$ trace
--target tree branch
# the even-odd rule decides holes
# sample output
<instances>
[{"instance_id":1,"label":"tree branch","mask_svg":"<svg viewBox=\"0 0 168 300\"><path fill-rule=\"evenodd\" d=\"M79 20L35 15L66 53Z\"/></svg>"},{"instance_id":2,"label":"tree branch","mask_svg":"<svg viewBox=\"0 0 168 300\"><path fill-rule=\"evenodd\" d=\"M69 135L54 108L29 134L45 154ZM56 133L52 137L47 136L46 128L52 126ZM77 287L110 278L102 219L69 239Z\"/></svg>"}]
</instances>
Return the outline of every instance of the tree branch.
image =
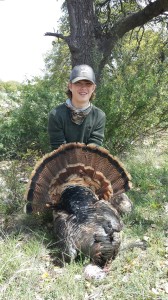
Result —
<instances>
[{"instance_id":1,"label":"tree branch","mask_svg":"<svg viewBox=\"0 0 168 300\"><path fill-rule=\"evenodd\" d=\"M112 34L110 35L114 36L114 31L115 31L118 38L121 38L127 32L135 28L143 25L150 21L154 18L168 11L168 0L157 0L154 2L152 2L143 9L136 13L134 13L128 16L115 24L114 28L112 30Z\"/></svg>"},{"instance_id":2,"label":"tree branch","mask_svg":"<svg viewBox=\"0 0 168 300\"><path fill-rule=\"evenodd\" d=\"M104 69L103 68L109 57L112 51L118 40L124 36L125 34L131 30L135 29L137 27L142 26L153 19L154 18L168 11L168 0L156 0L155 2L151 2L143 9L135 13L133 13L124 18L117 22L115 24L104 37L102 40L103 58L100 63L100 69Z\"/></svg>"},{"instance_id":3,"label":"tree branch","mask_svg":"<svg viewBox=\"0 0 168 300\"><path fill-rule=\"evenodd\" d=\"M122 0L120 0L120 3L121 11L125 17L126 14L125 11Z\"/></svg>"},{"instance_id":4,"label":"tree branch","mask_svg":"<svg viewBox=\"0 0 168 300\"><path fill-rule=\"evenodd\" d=\"M60 39L67 41L69 37L67 36L66 38L64 35L57 33L53 32L55 33L51 32L47 32L43 35L46 36L53 36L58 38L62 38Z\"/></svg>"},{"instance_id":5,"label":"tree branch","mask_svg":"<svg viewBox=\"0 0 168 300\"><path fill-rule=\"evenodd\" d=\"M105 0L105 1L101 3L97 3L96 6L102 7L106 5L106 4L110 2L110 0Z\"/></svg>"}]
</instances>

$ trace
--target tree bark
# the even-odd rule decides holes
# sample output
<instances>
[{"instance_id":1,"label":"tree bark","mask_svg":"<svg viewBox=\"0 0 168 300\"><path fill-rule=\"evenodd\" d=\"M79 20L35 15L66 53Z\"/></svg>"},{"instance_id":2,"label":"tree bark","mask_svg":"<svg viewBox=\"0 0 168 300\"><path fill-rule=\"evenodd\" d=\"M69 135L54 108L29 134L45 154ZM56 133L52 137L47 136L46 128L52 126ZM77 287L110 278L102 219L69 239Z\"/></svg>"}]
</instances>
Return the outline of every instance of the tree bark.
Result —
<instances>
[{"instance_id":1,"label":"tree bark","mask_svg":"<svg viewBox=\"0 0 168 300\"><path fill-rule=\"evenodd\" d=\"M63 36L62 34L56 33L46 32L45 36L54 36L63 39L68 44L71 55L72 67L78 64L88 64L94 68L96 75L97 83L99 83L104 66L108 61L116 44L126 33L135 28L144 25L156 17L168 11L168 0L158 0L151 2L144 8L140 9L136 12L125 15L116 22L109 22L108 30L104 31L103 24L99 20L95 9L96 5L95 0L66 0L69 17L70 32L70 36ZM101 6L107 3L113 3L110 0L100 4Z\"/></svg>"}]
</instances>

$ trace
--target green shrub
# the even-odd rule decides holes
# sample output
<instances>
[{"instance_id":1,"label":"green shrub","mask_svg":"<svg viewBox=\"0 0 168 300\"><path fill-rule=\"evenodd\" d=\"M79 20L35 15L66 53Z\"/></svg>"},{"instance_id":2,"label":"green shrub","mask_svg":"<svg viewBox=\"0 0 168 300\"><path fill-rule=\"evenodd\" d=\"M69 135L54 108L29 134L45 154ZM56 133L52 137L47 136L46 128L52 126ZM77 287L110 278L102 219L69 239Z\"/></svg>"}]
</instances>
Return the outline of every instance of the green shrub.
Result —
<instances>
[{"instance_id":1,"label":"green shrub","mask_svg":"<svg viewBox=\"0 0 168 300\"><path fill-rule=\"evenodd\" d=\"M12 110L10 112L3 120L0 125L0 138L1 142L0 147L1 154L7 154L11 156L16 156L20 152L25 152L28 150L26 149L41 150L42 152L46 152L50 151L47 130L48 115L49 111L61 101L61 92L57 94L51 91L49 82L38 79L34 80L36 81L29 82L23 85L21 91L21 103L19 107Z\"/></svg>"},{"instance_id":2,"label":"green shrub","mask_svg":"<svg viewBox=\"0 0 168 300\"><path fill-rule=\"evenodd\" d=\"M168 87L167 83L168 73L168 63L167 59L163 60L159 57L162 50L167 56L168 50L160 36L149 31L144 37L144 42L141 44L138 53L136 50L136 41L134 40L128 44L127 37L122 46L118 45L112 64L107 66L104 71L102 82L97 94L97 105L103 109L107 115L107 119L105 137L105 146L109 148L114 153L122 152L127 149L138 140L142 140L146 137L161 131L165 131L168 126L168 121L167 117L168 105L167 97L168 93Z\"/></svg>"}]
</instances>

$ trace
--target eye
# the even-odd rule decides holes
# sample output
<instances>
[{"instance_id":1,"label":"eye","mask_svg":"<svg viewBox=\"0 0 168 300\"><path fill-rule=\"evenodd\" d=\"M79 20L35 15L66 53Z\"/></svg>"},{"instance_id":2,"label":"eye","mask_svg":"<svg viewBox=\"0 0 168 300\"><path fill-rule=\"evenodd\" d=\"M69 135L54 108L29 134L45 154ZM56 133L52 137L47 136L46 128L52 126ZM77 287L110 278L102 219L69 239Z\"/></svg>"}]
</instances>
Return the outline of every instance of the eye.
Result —
<instances>
[{"instance_id":1,"label":"eye","mask_svg":"<svg viewBox=\"0 0 168 300\"><path fill-rule=\"evenodd\" d=\"M81 81L75 83L75 85L79 87L82 87L84 85L80 82Z\"/></svg>"}]
</instances>

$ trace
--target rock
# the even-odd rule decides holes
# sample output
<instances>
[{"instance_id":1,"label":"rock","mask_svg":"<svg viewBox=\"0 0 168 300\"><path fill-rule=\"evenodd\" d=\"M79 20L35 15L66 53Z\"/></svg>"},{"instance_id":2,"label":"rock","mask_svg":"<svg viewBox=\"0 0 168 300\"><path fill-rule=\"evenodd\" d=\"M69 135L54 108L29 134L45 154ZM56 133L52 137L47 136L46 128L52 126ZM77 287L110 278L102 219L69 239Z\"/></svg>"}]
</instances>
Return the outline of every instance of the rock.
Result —
<instances>
[{"instance_id":1,"label":"rock","mask_svg":"<svg viewBox=\"0 0 168 300\"><path fill-rule=\"evenodd\" d=\"M105 278L106 276L106 272L104 270L97 266L92 264L87 265L84 269L84 275L85 279L89 280L93 279L97 280L101 280Z\"/></svg>"},{"instance_id":2,"label":"rock","mask_svg":"<svg viewBox=\"0 0 168 300\"><path fill-rule=\"evenodd\" d=\"M120 214L129 213L132 211L133 205L133 204L129 198L125 193L123 193L118 196L115 196L117 197L111 199L111 204Z\"/></svg>"}]
</instances>

